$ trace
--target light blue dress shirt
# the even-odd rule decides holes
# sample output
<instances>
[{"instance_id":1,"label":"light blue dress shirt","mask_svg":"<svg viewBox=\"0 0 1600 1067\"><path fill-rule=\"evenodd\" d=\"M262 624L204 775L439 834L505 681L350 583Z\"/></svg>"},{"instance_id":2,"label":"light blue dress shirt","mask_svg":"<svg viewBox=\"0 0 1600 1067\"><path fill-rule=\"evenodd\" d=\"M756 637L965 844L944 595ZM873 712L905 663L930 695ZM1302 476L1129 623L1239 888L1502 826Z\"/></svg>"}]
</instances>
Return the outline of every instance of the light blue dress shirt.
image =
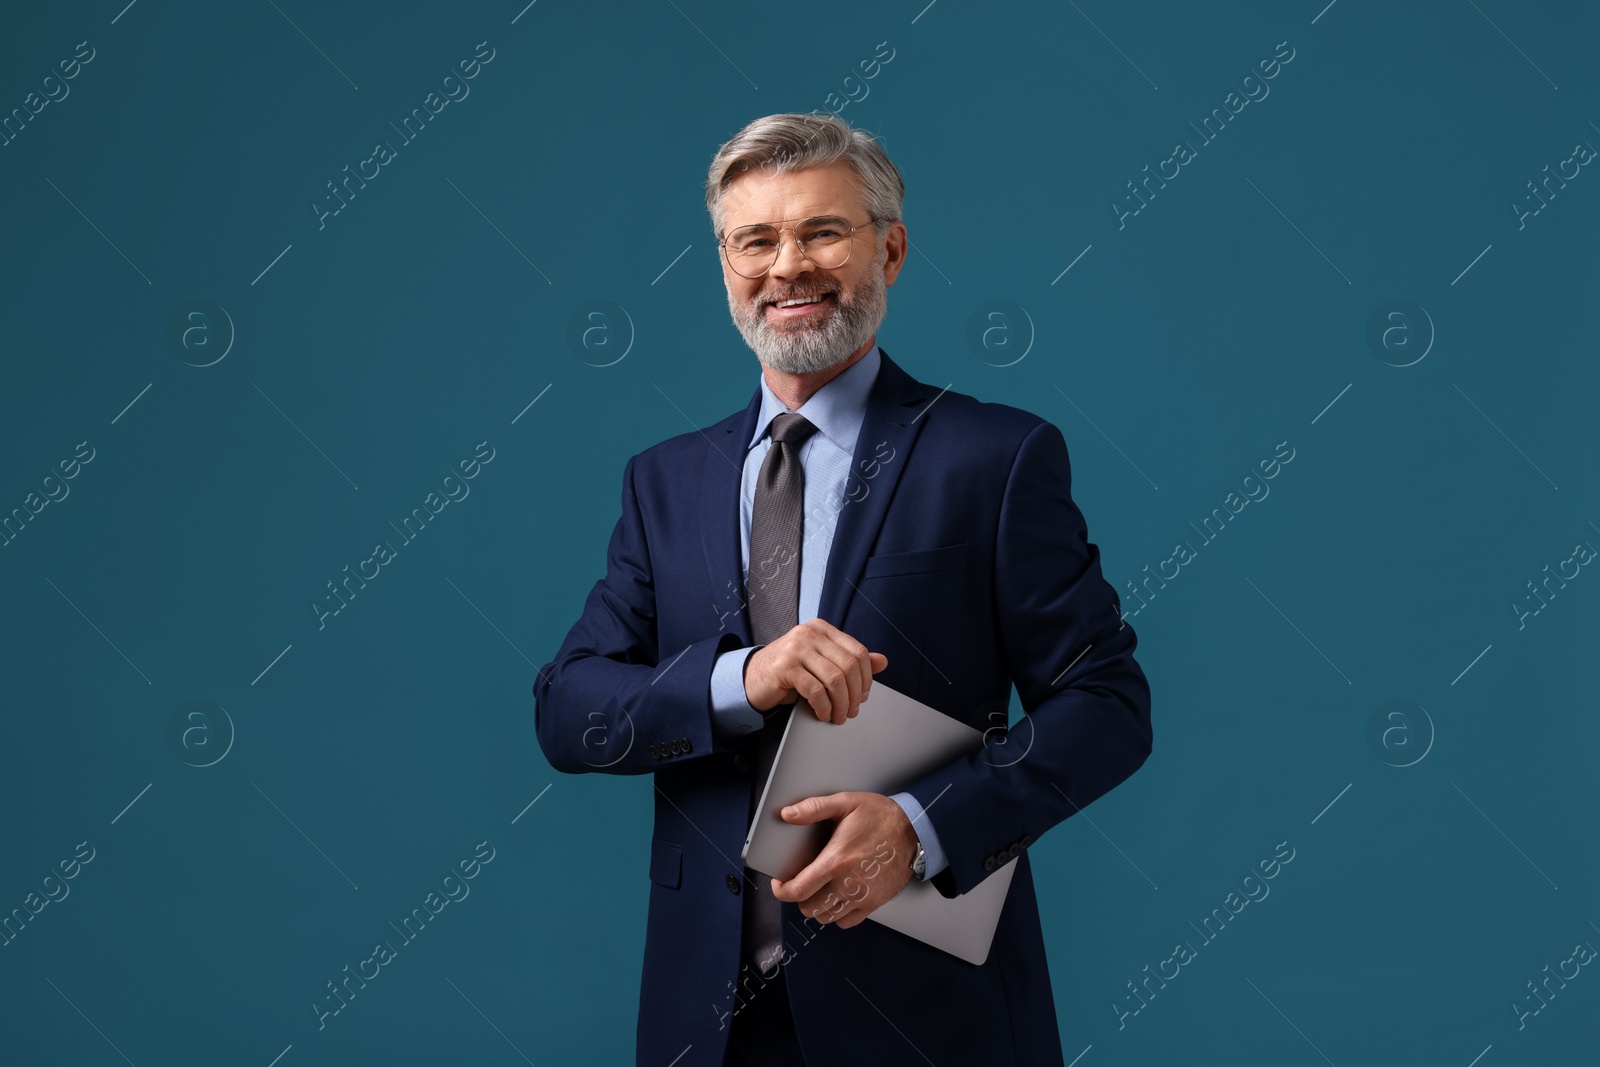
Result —
<instances>
[{"instance_id":1,"label":"light blue dress shirt","mask_svg":"<svg viewBox=\"0 0 1600 1067\"><path fill-rule=\"evenodd\" d=\"M798 622L816 618L827 561L861 425L864 421L867 398L881 364L877 346L823 386L795 410L818 429L800 447L798 457L804 471L804 520L799 572ZM746 699L742 672L753 647L724 653L716 659L710 682L713 726L726 737L737 738L760 728L764 718ZM773 418L789 410L760 376L762 402L743 465L740 500L741 560L748 576L751 515L759 471L772 441L768 431ZM937 874L949 864L920 803L908 791L892 795L911 821L925 852L925 879Z\"/></svg>"}]
</instances>

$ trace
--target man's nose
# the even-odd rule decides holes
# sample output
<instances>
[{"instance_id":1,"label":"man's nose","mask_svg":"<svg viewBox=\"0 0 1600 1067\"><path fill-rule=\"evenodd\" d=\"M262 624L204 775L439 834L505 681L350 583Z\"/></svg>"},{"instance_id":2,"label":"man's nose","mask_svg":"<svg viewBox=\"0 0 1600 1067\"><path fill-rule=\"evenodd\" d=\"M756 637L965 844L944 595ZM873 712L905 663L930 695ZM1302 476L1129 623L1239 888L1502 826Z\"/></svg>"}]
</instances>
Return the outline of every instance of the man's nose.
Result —
<instances>
[{"instance_id":1,"label":"man's nose","mask_svg":"<svg viewBox=\"0 0 1600 1067\"><path fill-rule=\"evenodd\" d=\"M798 240L792 232L786 230L779 234L779 244L777 256L769 272L773 277L784 278L792 278L798 275L815 269L815 265L801 253Z\"/></svg>"}]
</instances>

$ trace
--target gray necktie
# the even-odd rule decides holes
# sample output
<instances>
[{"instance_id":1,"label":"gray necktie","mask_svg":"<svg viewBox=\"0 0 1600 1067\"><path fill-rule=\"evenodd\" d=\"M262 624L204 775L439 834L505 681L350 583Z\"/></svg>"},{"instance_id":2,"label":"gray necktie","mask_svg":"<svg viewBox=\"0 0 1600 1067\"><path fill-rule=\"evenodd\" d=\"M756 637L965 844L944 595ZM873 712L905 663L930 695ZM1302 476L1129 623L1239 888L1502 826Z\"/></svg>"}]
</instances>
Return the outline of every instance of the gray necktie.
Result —
<instances>
[{"instance_id":1,"label":"gray necktie","mask_svg":"<svg viewBox=\"0 0 1600 1067\"><path fill-rule=\"evenodd\" d=\"M799 570L804 518L804 472L797 455L801 445L818 428L800 415L788 411L773 418L770 430L772 442L760 468L752 510L746 597L754 644L772 643L798 624ZM749 876L755 887L746 900L743 915L745 951L763 974L770 974L779 963L782 955L780 902L772 895L768 877L757 872ZM753 782L750 810L753 820L757 801L768 777L785 721L780 705L757 734L753 756Z\"/></svg>"}]
</instances>

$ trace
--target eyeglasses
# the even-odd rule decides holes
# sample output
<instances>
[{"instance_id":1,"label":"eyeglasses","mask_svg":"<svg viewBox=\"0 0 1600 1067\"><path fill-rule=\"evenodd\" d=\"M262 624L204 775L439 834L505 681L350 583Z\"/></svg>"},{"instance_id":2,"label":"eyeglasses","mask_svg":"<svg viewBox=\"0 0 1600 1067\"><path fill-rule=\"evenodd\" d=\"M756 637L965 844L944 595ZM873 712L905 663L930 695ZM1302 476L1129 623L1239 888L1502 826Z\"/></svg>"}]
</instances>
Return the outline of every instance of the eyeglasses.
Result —
<instances>
[{"instance_id":1,"label":"eyeglasses","mask_svg":"<svg viewBox=\"0 0 1600 1067\"><path fill-rule=\"evenodd\" d=\"M819 268L834 269L847 262L851 253L854 233L880 220L871 216L866 224L853 225L839 216L819 216L806 219L793 227L776 227L767 223L739 227L718 240L731 269L742 277L755 278L764 275L777 260L783 232L790 232L800 254Z\"/></svg>"}]
</instances>

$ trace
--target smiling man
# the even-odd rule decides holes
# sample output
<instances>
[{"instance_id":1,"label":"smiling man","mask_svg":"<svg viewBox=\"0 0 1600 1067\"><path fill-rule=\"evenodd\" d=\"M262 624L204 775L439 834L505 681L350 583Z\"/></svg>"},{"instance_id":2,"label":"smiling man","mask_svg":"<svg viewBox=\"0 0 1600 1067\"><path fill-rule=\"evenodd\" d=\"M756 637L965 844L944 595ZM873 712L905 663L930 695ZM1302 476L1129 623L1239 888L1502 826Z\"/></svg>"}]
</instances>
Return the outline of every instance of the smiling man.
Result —
<instances>
[{"instance_id":1,"label":"smiling man","mask_svg":"<svg viewBox=\"0 0 1600 1067\"><path fill-rule=\"evenodd\" d=\"M637 1036L640 1065L895 1063L1058 1065L1063 1062L1028 850L1044 832L1128 778L1150 753L1149 687L1071 490L1067 450L1060 431L1033 413L918 383L875 343L908 249L901 174L873 138L831 116L784 114L757 119L718 150L706 187L732 319L763 368L757 390L743 411L630 458L605 576L534 687L538 741L557 770L655 775L655 825L648 868L651 890ZM823 853L787 883L744 868L738 858L788 710L802 697L814 715L847 731L876 679L986 733L986 746L888 796L855 791L811 798L772 817L831 826ZM1012 861L1018 864L988 959L976 966L866 919L916 877L955 897ZM1026 716L1006 726L1013 684Z\"/></svg>"}]
</instances>

